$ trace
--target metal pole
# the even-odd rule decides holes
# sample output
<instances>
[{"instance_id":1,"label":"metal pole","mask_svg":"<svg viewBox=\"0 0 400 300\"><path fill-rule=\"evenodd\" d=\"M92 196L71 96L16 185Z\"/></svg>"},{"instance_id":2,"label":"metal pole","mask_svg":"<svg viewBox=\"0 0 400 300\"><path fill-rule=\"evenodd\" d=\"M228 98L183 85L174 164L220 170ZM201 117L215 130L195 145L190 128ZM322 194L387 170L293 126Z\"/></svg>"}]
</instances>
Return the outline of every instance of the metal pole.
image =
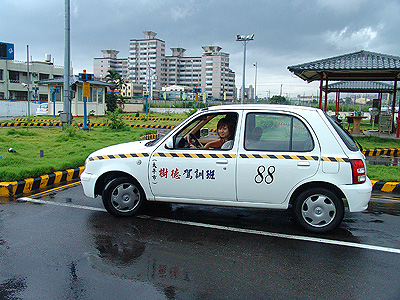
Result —
<instances>
[{"instance_id":1,"label":"metal pole","mask_svg":"<svg viewBox=\"0 0 400 300\"><path fill-rule=\"evenodd\" d=\"M255 68L255 85L254 100L256 104L257 102L257 62L254 64Z\"/></svg>"},{"instance_id":2,"label":"metal pole","mask_svg":"<svg viewBox=\"0 0 400 300\"><path fill-rule=\"evenodd\" d=\"M245 92L245 73L246 57L246 49L247 41L243 41L244 50L243 67L243 72L242 85L242 89L241 104L244 104Z\"/></svg>"},{"instance_id":3,"label":"metal pole","mask_svg":"<svg viewBox=\"0 0 400 300\"><path fill-rule=\"evenodd\" d=\"M28 122L30 119L30 83L29 66L29 45L27 45L27 87L28 91L27 92L28 108Z\"/></svg>"},{"instance_id":4,"label":"metal pole","mask_svg":"<svg viewBox=\"0 0 400 300\"><path fill-rule=\"evenodd\" d=\"M71 125L71 121L70 90L70 85L69 81L70 75L70 0L65 0L65 38L64 67L64 71L63 94L63 110L67 115L67 122L68 126Z\"/></svg>"}]
</instances>

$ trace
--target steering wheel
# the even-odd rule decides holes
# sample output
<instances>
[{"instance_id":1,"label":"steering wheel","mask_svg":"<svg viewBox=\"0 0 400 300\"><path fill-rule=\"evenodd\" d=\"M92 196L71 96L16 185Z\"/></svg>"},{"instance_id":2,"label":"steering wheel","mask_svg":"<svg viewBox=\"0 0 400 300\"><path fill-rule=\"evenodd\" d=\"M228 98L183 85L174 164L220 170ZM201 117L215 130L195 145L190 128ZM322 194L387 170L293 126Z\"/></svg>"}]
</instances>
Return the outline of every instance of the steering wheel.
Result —
<instances>
[{"instance_id":1,"label":"steering wheel","mask_svg":"<svg viewBox=\"0 0 400 300\"><path fill-rule=\"evenodd\" d=\"M196 137L194 134L190 133L187 136L187 141L189 145L189 148L192 144L193 145L197 148L203 147L203 146L200 142Z\"/></svg>"}]
</instances>

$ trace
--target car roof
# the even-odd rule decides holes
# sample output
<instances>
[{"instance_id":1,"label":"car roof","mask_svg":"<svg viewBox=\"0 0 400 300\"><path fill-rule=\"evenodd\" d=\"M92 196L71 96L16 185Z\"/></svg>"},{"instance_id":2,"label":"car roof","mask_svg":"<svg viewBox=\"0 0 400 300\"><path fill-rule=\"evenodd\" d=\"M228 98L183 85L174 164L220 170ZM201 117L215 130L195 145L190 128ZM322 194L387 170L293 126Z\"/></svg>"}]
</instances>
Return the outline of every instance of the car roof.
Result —
<instances>
[{"instance_id":1,"label":"car roof","mask_svg":"<svg viewBox=\"0 0 400 300\"><path fill-rule=\"evenodd\" d=\"M212 111L217 110L266 110L287 111L295 112L306 111L318 111L319 109L312 107L298 106L290 105L268 104L228 104L230 105L225 105L213 106L203 109L204 110Z\"/></svg>"}]
</instances>

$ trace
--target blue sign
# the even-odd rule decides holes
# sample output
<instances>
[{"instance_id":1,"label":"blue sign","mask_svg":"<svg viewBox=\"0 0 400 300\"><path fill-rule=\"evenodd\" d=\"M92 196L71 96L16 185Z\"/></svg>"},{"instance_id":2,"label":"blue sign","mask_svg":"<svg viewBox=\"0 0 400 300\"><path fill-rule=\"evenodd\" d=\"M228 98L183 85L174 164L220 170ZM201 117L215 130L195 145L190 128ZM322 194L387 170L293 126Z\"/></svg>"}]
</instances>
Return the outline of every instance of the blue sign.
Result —
<instances>
[{"instance_id":1,"label":"blue sign","mask_svg":"<svg viewBox=\"0 0 400 300\"><path fill-rule=\"evenodd\" d=\"M94 79L94 74L84 73L79 73L79 80L82 81L93 81Z\"/></svg>"},{"instance_id":2,"label":"blue sign","mask_svg":"<svg viewBox=\"0 0 400 300\"><path fill-rule=\"evenodd\" d=\"M0 42L0 59L3 59L14 60L14 44Z\"/></svg>"}]
</instances>

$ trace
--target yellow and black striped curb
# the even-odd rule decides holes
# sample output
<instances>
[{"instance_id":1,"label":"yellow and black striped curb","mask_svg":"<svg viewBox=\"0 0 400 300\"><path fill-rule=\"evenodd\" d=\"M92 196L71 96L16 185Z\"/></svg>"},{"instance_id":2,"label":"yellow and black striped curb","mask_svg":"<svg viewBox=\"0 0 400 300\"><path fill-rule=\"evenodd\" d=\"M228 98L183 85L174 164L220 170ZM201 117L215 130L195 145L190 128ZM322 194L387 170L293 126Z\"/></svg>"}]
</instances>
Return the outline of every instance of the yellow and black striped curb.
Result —
<instances>
[{"instance_id":1,"label":"yellow and black striped curb","mask_svg":"<svg viewBox=\"0 0 400 300\"><path fill-rule=\"evenodd\" d=\"M185 119L171 118L158 118L148 117L150 118L142 117L123 117L124 119L129 120L135 120L140 121L144 120L155 121L181 121Z\"/></svg>"},{"instance_id":2,"label":"yellow and black striped curb","mask_svg":"<svg viewBox=\"0 0 400 300\"><path fill-rule=\"evenodd\" d=\"M140 121L144 120L159 121L181 121L185 119L177 118L160 118L148 117L150 118L142 117L131 117L123 116L123 119L130 120L135 120ZM25 122L29 120L26 118L13 118L11 119L12 121ZM32 118L32 121L40 121L45 122L49 120L47 119L36 119Z\"/></svg>"},{"instance_id":3,"label":"yellow and black striped curb","mask_svg":"<svg viewBox=\"0 0 400 300\"><path fill-rule=\"evenodd\" d=\"M371 180L371 181L373 185L373 191L377 191L389 193L400 194L400 182L388 182L373 180Z\"/></svg>"},{"instance_id":4,"label":"yellow and black striped curb","mask_svg":"<svg viewBox=\"0 0 400 300\"><path fill-rule=\"evenodd\" d=\"M25 194L31 193L31 192L48 187L52 185L66 182L74 180L79 178L85 167L82 166L74 169L69 169L62 171L58 171L48 174L44 175L34 178L30 178L19 181L7 182L0 182L0 196L4 196L7 197Z\"/></svg>"},{"instance_id":5,"label":"yellow and black striped curb","mask_svg":"<svg viewBox=\"0 0 400 300\"><path fill-rule=\"evenodd\" d=\"M160 134L158 133L154 134L147 134L140 137L142 139L147 140L156 139L160 137Z\"/></svg>"},{"instance_id":6,"label":"yellow and black striped curb","mask_svg":"<svg viewBox=\"0 0 400 300\"><path fill-rule=\"evenodd\" d=\"M362 152L365 156L399 156L400 152L400 149L398 148L379 148L375 149L363 149Z\"/></svg>"},{"instance_id":7,"label":"yellow and black striped curb","mask_svg":"<svg viewBox=\"0 0 400 300\"><path fill-rule=\"evenodd\" d=\"M18 123L6 122L2 122L1 124L0 122L0 127L38 127L53 126L57 127L62 126L62 122L40 123L33 122L27 123ZM162 125L149 125L129 124L125 124L125 126L130 127L144 128L155 129L172 129L176 126ZM88 127L107 127L111 126L111 124L105 123L90 123L89 122ZM76 126L81 127L83 127L84 123L76 123Z\"/></svg>"}]
</instances>

